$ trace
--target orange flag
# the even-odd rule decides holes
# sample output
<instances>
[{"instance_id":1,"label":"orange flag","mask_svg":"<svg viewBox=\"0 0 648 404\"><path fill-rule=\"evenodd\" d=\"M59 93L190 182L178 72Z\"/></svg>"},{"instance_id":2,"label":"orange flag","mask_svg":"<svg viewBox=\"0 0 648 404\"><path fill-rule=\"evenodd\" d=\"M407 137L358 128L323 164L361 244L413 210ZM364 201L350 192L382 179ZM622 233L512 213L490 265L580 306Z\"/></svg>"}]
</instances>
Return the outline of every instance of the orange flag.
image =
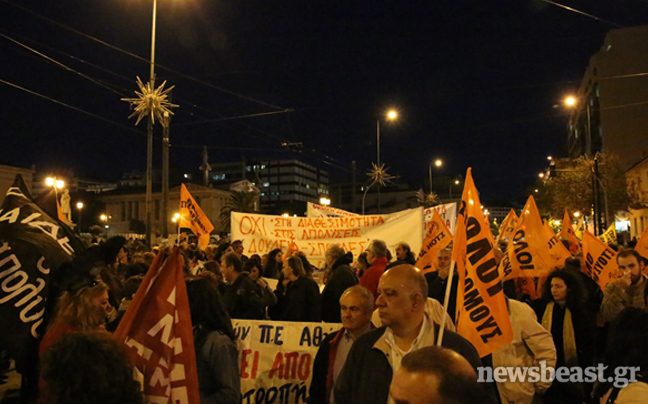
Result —
<instances>
[{"instance_id":1,"label":"orange flag","mask_svg":"<svg viewBox=\"0 0 648 404\"><path fill-rule=\"evenodd\" d=\"M617 253L606 244L588 231L585 231L583 238L583 255L585 262L584 272L599 284L601 290L605 290L605 286L610 282L622 276L621 272L618 268L616 261L616 257Z\"/></svg>"},{"instance_id":2,"label":"orange flag","mask_svg":"<svg viewBox=\"0 0 648 404\"><path fill-rule=\"evenodd\" d=\"M180 211L180 222L179 226L182 228L189 228L198 236L200 249L205 250L209 243L210 237L210 233L213 231L214 227L209 220L200 207L193 198L183 183L181 186Z\"/></svg>"},{"instance_id":3,"label":"orange flag","mask_svg":"<svg viewBox=\"0 0 648 404\"><path fill-rule=\"evenodd\" d=\"M547 276L551 269L555 267L548 245L544 236L542 220L537 209L534 199L530 196L518 220L517 225L512 240L512 246L507 247L507 252L500 264L501 269L504 274L504 280L520 277L542 277Z\"/></svg>"},{"instance_id":4,"label":"orange flag","mask_svg":"<svg viewBox=\"0 0 648 404\"><path fill-rule=\"evenodd\" d=\"M648 259L648 228L647 226L642 235L638 241L634 249L640 254L643 258Z\"/></svg>"},{"instance_id":5,"label":"orange flag","mask_svg":"<svg viewBox=\"0 0 648 404\"><path fill-rule=\"evenodd\" d=\"M436 265L437 256L439 251L447 247L453 241L453 236L447 227L436 209L433 209L433 213L432 220L429 222L425 238L415 266L424 273L437 270Z\"/></svg>"},{"instance_id":6,"label":"orange flag","mask_svg":"<svg viewBox=\"0 0 648 404\"><path fill-rule=\"evenodd\" d=\"M504 240L510 241L512 238L518 219L517 215L512 208L505 218L500 229L498 236L497 241Z\"/></svg>"},{"instance_id":7,"label":"orange flag","mask_svg":"<svg viewBox=\"0 0 648 404\"><path fill-rule=\"evenodd\" d=\"M194 404L200 401L197 378L197 372L191 318L183 271L183 260L180 254L180 250L177 246L162 264L164 252L160 252L154 260L115 333L115 338L124 343L133 362L144 378L144 393L146 402L171 404L180 402Z\"/></svg>"},{"instance_id":8,"label":"orange flag","mask_svg":"<svg viewBox=\"0 0 648 404\"><path fill-rule=\"evenodd\" d=\"M459 275L459 292L457 298L457 332L473 344L481 358L510 343L513 337L511 325L501 280L494 254L492 237L489 231L489 226L482 213L478 193L473 182L470 167L467 173L456 229L452 257Z\"/></svg>"},{"instance_id":9,"label":"orange flag","mask_svg":"<svg viewBox=\"0 0 648 404\"><path fill-rule=\"evenodd\" d=\"M569 214L566 209L564 215L563 223L560 235L561 238L568 241L570 245L570 251L573 255L580 251L580 244L572 225L571 219Z\"/></svg>"},{"instance_id":10,"label":"orange flag","mask_svg":"<svg viewBox=\"0 0 648 404\"><path fill-rule=\"evenodd\" d=\"M545 221L543 228L543 235L547 243L550 253L551 257L553 258L555 266L559 267L563 267L566 259L572 257L572 254L570 252L558 238L556 235Z\"/></svg>"}]
</instances>

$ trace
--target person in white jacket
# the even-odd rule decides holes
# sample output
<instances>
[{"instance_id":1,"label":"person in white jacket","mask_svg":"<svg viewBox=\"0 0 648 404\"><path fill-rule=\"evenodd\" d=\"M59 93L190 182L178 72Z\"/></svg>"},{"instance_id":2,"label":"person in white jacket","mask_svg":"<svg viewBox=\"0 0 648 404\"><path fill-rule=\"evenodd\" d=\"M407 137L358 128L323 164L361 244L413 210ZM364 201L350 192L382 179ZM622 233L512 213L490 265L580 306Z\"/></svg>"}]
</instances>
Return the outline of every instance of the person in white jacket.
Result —
<instances>
[{"instance_id":1,"label":"person in white jacket","mask_svg":"<svg viewBox=\"0 0 648 404\"><path fill-rule=\"evenodd\" d=\"M513 339L510 344L499 349L492 354L493 368L502 367L521 368L522 372L516 373L526 375L528 380L528 367L541 367L541 362L546 360L544 367L556 368L556 349L551 334L538 323L535 313L532 308L525 303L510 299L506 299L513 333ZM535 383L527 380L511 380L501 383L496 383L502 404L529 404L542 401L538 398L534 401L535 395L542 395L551 385L551 381L541 376L540 380Z\"/></svg>"}]
</instances>

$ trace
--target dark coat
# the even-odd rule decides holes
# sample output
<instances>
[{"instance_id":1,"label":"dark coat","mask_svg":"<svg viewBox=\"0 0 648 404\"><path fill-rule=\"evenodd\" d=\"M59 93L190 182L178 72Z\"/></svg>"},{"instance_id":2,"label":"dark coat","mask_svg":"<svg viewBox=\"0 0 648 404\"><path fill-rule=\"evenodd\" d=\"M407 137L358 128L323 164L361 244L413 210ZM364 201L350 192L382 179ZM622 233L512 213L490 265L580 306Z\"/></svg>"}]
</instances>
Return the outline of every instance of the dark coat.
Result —
<instances>
[{"instance_id":1,"label":"dark coat","mask_svg":"<svg viewBox=\"0 0 648 404\"><path fill-rule=\"evenodd\" d=\"M333 264L327 277L326 284L322 292L322 312L321 317L323 322L341 323L341 316L339 300L344 291L348 288L355 285L359 282L349 265L352 261L352 254L348 253L340 258Z\"/></svg>"},{"instance_id":2,"label":"dark coat","mask_svg":"<svg viewBox=\"0 0 648 404\"><path fill-rule=\"evenodd\" d=\"M424 275L426 280L428 283L428 297L434 298L443 305L444 302L447 284L447 279L441 279L438 275L438 271L429 272ZM451 288L451 294L449 299L447 311L453 322L455 322L456 310L457 292L459 277L456 272L453 276L453 280Z\"/></svg>"},{"instance_id":3,"label":"dark coat","mask_svg":"<svg viewBox=\"0 0 648 404\"><path fill-rule=\"evenodd\" d=\"M248 278L245 274L241 274L231 285L226 285L223 289L223 300L226 308L231 318L244 319L256 319L260 320L265 319L265 307L271 303L271 299L265 298L253 281Z\"/></svg>"},{"instance_id":4,"label":"dark coat","mask_svg":"<svg viewBox=\"0 0 648 404\"><path fill-rule=\"evenodd\" d=\"M284 321L317 322L321 322L321 304L319 287L314 280L303 277L300 277L295 280L290 282L285 288L278 288L274 291L277 297L276 313L278 313L278 318L273 319Z\"/></svg>"},{"instance_id":5,"label":"dark coat","mask_svg":"<svg viewBox=\"0 0 648 404\"><path fill-rule=\"evenodd\" d=\"M344 367L337 381L335 388L335 396L336 402L348 404L365 404L386 403L389 395L389 389L393 376L393 370L389 361L384 352L373 346L385 333L387 327L383 326L360 337L352 347ZM442 346L452 350L465 357L474 368L481 367L482 363L476 350L466 339L451 331L445 329ZM438 325L434 323L434 335L438 333Z\"/></svg>"}]
</instances>

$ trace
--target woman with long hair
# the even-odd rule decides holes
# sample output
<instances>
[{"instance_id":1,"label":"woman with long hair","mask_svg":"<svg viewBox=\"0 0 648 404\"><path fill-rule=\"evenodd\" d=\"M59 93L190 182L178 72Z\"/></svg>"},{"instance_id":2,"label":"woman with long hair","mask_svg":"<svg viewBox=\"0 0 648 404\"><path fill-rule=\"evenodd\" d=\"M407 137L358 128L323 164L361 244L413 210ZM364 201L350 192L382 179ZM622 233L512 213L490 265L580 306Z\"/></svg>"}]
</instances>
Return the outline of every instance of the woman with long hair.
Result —
<instances>
[{"instance_id":1,"label":"woman with long hair","mask_svg":"<svg viewBox=\"0 0 648 404\"><path fill-rule=\"evenodd\" d=\"M264 267L263 276L267 278L279 279L279 275L281 274L283 265L283 253L281 249L273 249L269 254L267 260L266 266Z\"/></svg>"},{"instance_id":2,"label":"woman with long hair","mask_svg":"<svg viewBox=\"0 0 648 404\"><path fill-rule=\"evenodd\" d=\"M307 277L303 267L302 260L297 256L291 256L285 263L282 270L282 275L283 279L279 282L275 293L278 301L275 310L273 310L274 319L284 321L321 322L321 307L319 287L315 281Z\"/></svg>"},{"instance_id":3,"label":"woman with long hair","mask_svg":"<svg viewBox=\"0 0 648 404\"><path fill-rule=\"evenodd\" d=\"M595 320L587 308L587 295L579 279L569 271L562 269L558 269L549 274L543 286L542 297L534 301L532 305L539 321L545 329L551 333L555 344L557 357L556 367L577 367L584 368L591 365L593 360L595 324ZM580 403L588 396L592 386L581 383L561 383L555 380L544 396L546 401L552 403Z\"/></svg>"},{"instance_id":4,"label":"woman with long hair","mask_svg":"<svg viewBox=\"0 0 648 404\"><path fill-rule=\"evenodd\" d=\"M209 277L196 277L187 279L186 283L194 334L194 342L200 397L201 403L206 404L214 403L223 404L239 404L241 398L240 391L240 376L237 351L235 343L236 337L228 314L223 304L217 288L217 282Z\"/></svg>"}]
</instances>

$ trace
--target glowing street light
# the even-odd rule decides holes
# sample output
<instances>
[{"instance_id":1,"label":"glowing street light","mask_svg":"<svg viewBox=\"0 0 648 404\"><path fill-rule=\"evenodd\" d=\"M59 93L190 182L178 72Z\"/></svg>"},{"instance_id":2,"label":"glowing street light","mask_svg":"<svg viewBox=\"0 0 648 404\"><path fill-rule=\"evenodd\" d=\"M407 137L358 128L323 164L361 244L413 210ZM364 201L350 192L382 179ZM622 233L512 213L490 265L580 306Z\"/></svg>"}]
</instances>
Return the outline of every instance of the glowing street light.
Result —
<instances>
[{"instance_id":1,"label":"glowing street light","mask_svg":"<svg viewBox=\"0 0 648 404\"><path fill-rule=\"evenodd\" d=\"M545 174L543 173L539 173L539 178L544 178Z\"/></svg>"},{"instance_id":2,"label":"glowing street light","mask_svg":"<svg viewBox=\"0 0 648 404\"><path fill-rule=\"evenodd\" d=\"M82 202L77 202L76 206L78 211L78 219L79 223L78 226L79 234L81 233L82 217L82 210L84 206L84 203Z\"/></svg>"},{"instance_id":3,"label":"glowing street light","mask_svg":"<svg viewBox=\"0 0 648 404\"><path fill-rule=\"evenodd\" d=\"M581 213L579 211L575 211L573 214L575 218L576 217L577 218L581 216Z\"/></svg>"},{"instance_id":4,"label":"glowing street light","mask_svg":"<svg viewBox=\"0 0 648 404\"><path fill-rule=\"evenodd\" d=\"M432 170L432 164L430 164L429 167L429 185L430 193L433 193ZM436 159L433 163L437 168L441 167L443 165L443 161L440 159Z\"/></svg>"},{"instance_id":5,"label":"glowing street light","mask_svg":"<svg viewBox=\"0 0 648 404\"><path fill-rule=\"evenodd\" d=\"M321 197L320 200L320 204L324 206L329 206L331 203L331 199L326 197Z\"/></svg>"},{"instance_id":6,"label":"glowing street light","mask_svg":"<svg viewBox=\"0 0 648 404\"><path fill-rule=\"evenodd\" d=\"M564 99L564 103L567 107L571 107L575 106L577 101L575 97L573 96L569 96Z\"/></svg>"}]
</instances>

